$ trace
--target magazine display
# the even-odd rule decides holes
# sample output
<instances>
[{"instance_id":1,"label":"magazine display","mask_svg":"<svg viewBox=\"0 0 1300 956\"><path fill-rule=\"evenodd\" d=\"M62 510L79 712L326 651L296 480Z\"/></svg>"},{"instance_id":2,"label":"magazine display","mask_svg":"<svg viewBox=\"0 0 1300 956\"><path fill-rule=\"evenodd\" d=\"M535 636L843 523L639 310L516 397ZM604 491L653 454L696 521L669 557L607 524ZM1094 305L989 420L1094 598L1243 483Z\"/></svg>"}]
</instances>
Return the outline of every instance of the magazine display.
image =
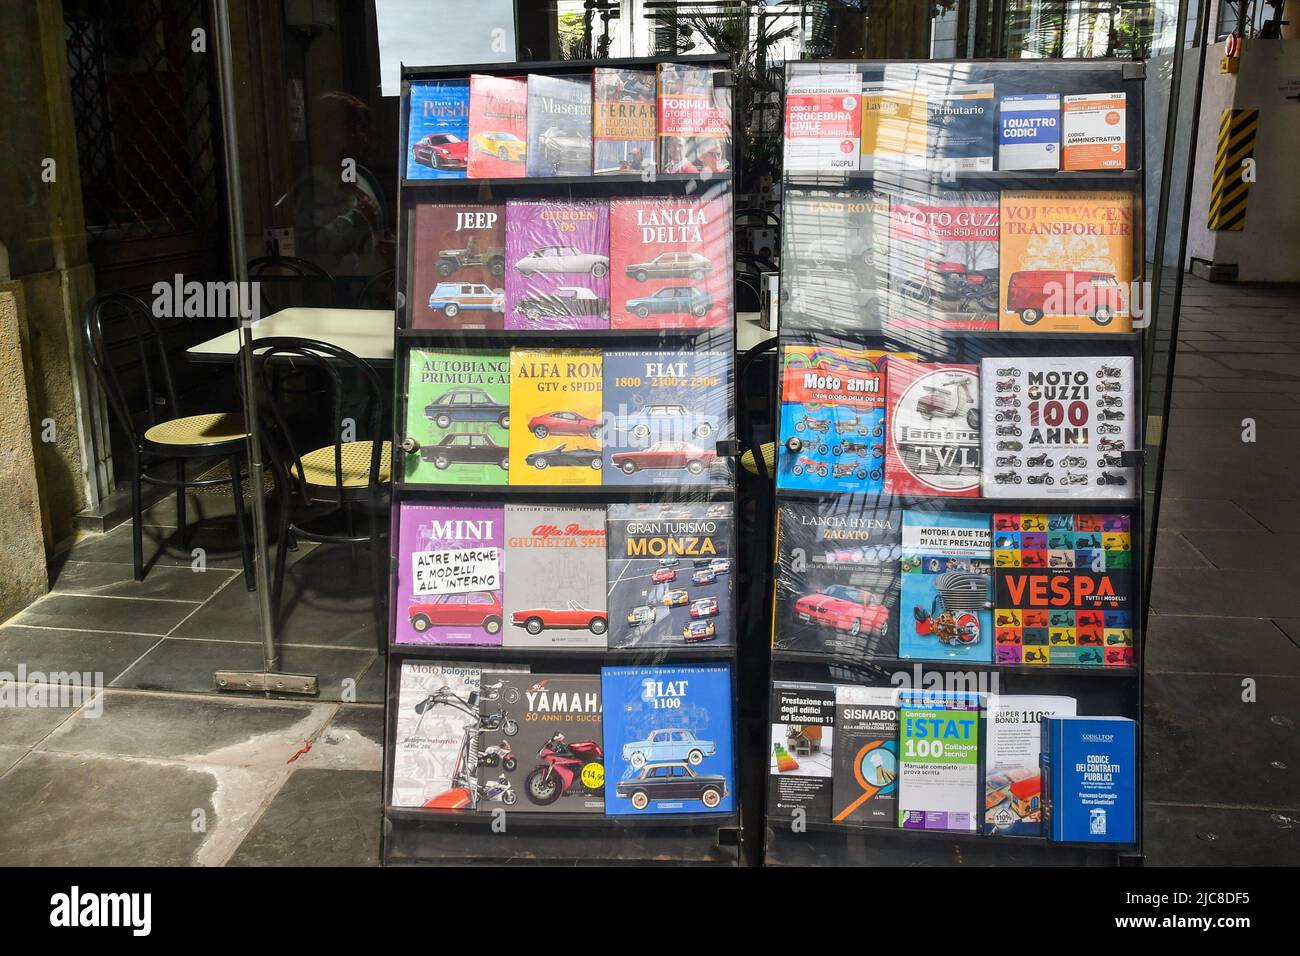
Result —
<instances>
[{"instance_id":1,"label":"magazine display","mask_svg":"<svg viewBox=\"0 0 1300 956\"><path fill-rule=\"evenodd\" d=\"M418 205L415 210L411 275L412 300L409 304L410 327L433 329L503 329L505 300L505 206L498 203L435 203Z\"/></svg>"},{"instance_id":2,"label":"magazine display","mask_svg":"<svg viewBox=\"0 0 1300 956\"><path fill-rule=\"evenodd\" d=\"M981 468L981 420L979 366L890 361L887 374L887 448L885 490L888 494L974 497L979 495Z\"/></svg>"},{"instance_id":3,"label":"magazine display","mask_svg":"<svg viewBox=\"0 0 1300 956\"><path fill-rule=\"evenodd\" d=\"M550 202L512 201L507 204L506 235L505 328L513 330L542 329L596 329L609 327L610 295L608 205L602 202Z\"/></svg>"},{"instance_id":4,"label":"magazine display","mask_svg":"<svg viewBox=\"0 0 1300 956\"><path fill-rule=\"evenodd\" d=\"M603 465L601 445L603 376L600 350L513 349L511 355L510 485L600 485Z\"/></svg>"},{"instance_id":5,"label":"magazine display","mask_svg":"<svg viewBox=\"0 0 1300 956\"><path fill-rule=\"evenodd\" d=\"M732 163L732 104L730 88L716 84L725 71L710 67L671 63L661 63L658 72L659 81L657 115L660 150L659 168L662 173L707 175L730 171Z\"/></svg>"},{"instance_id":6,"label":"magazine display","mask_svg":"<svg viewBox=\"0 0 1300 956\"><path fill-rule=\"evenodd\" d=\"M506 484L508 479L510 394L509 355L503 352L449 352L418 348L409 352L408 365L406 437L416 444L405 456L404 475L408 482L468 485Z\"/></svg>"},{"instance_id":7,"label":"magazine display","mask_svg":"<svg viewBox=\"0 0 1300 956\"><path fill-rule=\"evenodd\" d=\"M901 608L899 626L899 657L935 660L964 660L987 663L993 661L992 594L992 554L989 516L985 514L949 512L937 513L909 509L903 512Z\"/></svg>"},{"instance_id":8,"label":"magazine display","mask_svg":"<svg viewBox=\"0 0 1300 956\"><path fill-rule=\"evenodd\" d=\"M589 77L551 76L540 74L529 74L527 78L527 122L526 170L529 177L572 176L590 175L592 170L592 86Z\"/></svg>"},{"instance_id":9,"label":"magazine display","mask_svg":"<svg viewBox=\"0 0 1300 956\"><path fill-rule=\"evenodd\" d=\"M841 685L835 691L836 749L834 763L833 801L832 820L836 823L894 828L898 825L899 752L898 746L899 726L898 693L896 689Z\"/></svg>"},{"instance_id":10,"label":"magazine display","mask_svg":"<svg viewBox=\"0 0 1300 956\"><path fill-rule=\"evenodd\" d=\"M411 83L407 124L407 148L405 174L407 179L465 178L466 174L469 134L470 88L467 80L436 80Z\"/></svg>"},{"instance_id":11,"label":"magazine display","mask_svg":"<svg viewBox=\"0 0 1300 956\"><path fill-rule=\"evenodd\" d=\"M802 813L805 819L827 823L831 818L832 776L838 750L835 730L837 690L834 684L782 682L774 682L772 690L768 777L769 816L784 821L796 821Z\"/></svg>"},{"instance_id":12,"label":"magazine display","mask_svg":"<svg viewBox=\"0 0 1300 956\"><path fill-rule=\"evenodd\" d=\"M885 326L889 306L888 289L890 269L884 232L889 222L890 202L886 194L861 190L788 190L785 197L781 255L790 277L782 289L780 312L781 325L791 328L858 330L879 329Z\"/></svg>"},{"instance_id":13,"label":"magazine display","mask_svg":"<svg viewBox=\"0 0 1300 956\"><path fill-rule=\"evenodd\" d=\"M639 174L657 169L656 74L653 70L619 69L598 67L593 70L594 111L592 120L593 172L597 175L620 175Z\"/></svg>"},{"instance_id":14,"label":"magazine display","mask_svg":"<svg viewBox=\"0 0 1300 956\"><path fill-rule=\"evenodd\" d=\"M503 77L475 74L470 76L469 144L467 169L469 178L513 178L526 176L528 90L526 77Z\"/></svg>"}]
</instances>

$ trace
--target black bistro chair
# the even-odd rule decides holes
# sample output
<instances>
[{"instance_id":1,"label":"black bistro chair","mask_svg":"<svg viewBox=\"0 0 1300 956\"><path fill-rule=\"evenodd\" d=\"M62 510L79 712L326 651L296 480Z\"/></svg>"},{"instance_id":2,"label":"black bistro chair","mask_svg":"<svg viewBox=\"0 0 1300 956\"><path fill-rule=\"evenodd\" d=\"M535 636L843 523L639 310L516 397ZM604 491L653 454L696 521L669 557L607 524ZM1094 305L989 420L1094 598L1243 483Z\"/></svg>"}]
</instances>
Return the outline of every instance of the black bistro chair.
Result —
<instances>
[{"instance_id":1,"label":"black bistro chair","mask_svg":"<svg viewBox=\"0 0 1300 956\"><path fill-rule=\"evenodd\" d=\"M246 458L248 434L244 417L238 412L212 411L184 416L176 394L164 337L146 303L132 294L116 292L94 296L82 310L82 335L87 359L107 398L110 413L129 440L134 576L135 581L144 580L142 484L176 488L176 516L182 549L188 546L186 489L231 484L246 588L255 590L242 487L241 462ZM122 335L116 344L136 365L131 369L117 367L104 344L103 326L106 318L114 322ZM210 478L189 478L186 466L206 459L224 459L230 475ZM143 393L145 422L138 422L127 396L130 392ZM158 473L170 465L174 471L171 479Z\"/></svg>"},{"instance_id":2,"label":"black bistro chair","mask_svg":"<svg viewBox=\"0 0 1300 956\"><path fill-rule=\"evenodd\" d=\"M386 647L387 541L393 443L385 437L384 388L375 370L358 356L329 343L299 337L270 337L257 340L254 370L263 443L273 468L280 499L276 557L273 574L272 605L278 622L280 616L288 549L301 539L328 544L366 545L370 551L379 647ZM309 415L294 414L293 393L282 394L284 377L277 372L286 367L323 383L324 403L311 408Z\"/></svg>"}]
</instances>

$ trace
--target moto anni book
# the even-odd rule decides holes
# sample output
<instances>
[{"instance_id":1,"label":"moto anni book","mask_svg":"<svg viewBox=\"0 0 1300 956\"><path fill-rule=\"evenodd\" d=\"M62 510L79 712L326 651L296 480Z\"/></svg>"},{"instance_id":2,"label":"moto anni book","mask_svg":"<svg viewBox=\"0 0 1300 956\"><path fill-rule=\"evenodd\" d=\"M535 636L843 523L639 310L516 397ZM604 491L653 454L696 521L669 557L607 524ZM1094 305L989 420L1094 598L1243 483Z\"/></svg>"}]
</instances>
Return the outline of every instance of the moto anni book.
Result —
<instances>
[{"instance_id":1,"label":"moto anni book","mask_svg":"<svg viewBox=\"0 0 1300 956\"><path fill-rule=\"evenodd\" d=\"M470 87L467 80L437 80L433 81L414 81L410 83L405 175L407 179L433 179L464 178L466 174L469 138Z\"/></svg>"},{"instance_id":2,"label":"moto anni book","mask_svg":"<svg viewBox=\"0 0 1300 956\"><path fill-rule=\"evenodd\" d=\"M657 170L656 71L596 67L593 71L594 114L592 119L593 171L595 175L634 175Z\"/></svg>"},{"instance_id":3,"label":"moto anni book","mask_svg":"<svg viewBox=\"0 0 1300 956\"><path fill-rule=\"evenodd\" d=\"M986 702L984 824L985 835L1042 836L1042 786L1040 762L1040 723L1047 717L1075 716L1076 699L1062 696L989 695Z\"/></svg>"},{"instance_id":4,"label":"moto anni book","mask_svg":"<svg viewBox=\"0 0 1300 956\"><path fill-rule=\"evenodd\" d=\"M607 667L602 669L602 698L605 710L604 732L606 748L606 813L610 815L643 815L685 813L730 813L736 810L731 671L729 666L696 666Z\"/></svg>"},{"instance_id":5,"label":"moto anni book","mask_svg":"<svg viewBox=\"0 0 1300 956\"><path fill-rule=\"evenodd\" d=\"M963 660L986 663L993 661L992 604L992 556L989 515L960 512L935 512L910 509L903 512L901 607L899 617L900 658L930 660Z\"/></svg>"},{"instance_id":6,"label":"moto anni book","mask_svg":"<svg viewBox=\"0 0 1300 956\"><path fill-rule=\"evenodd\" d=\"M454 352L417 348L409 350L405 437L415 441L411 450L404 453L403 477L406 482L469 485L504 485L508 483L510 394L508 353L502 352Z\"/></svg>"},{"instance_id":7,"label":"moto anni book","mask_svg":"<svg viewBox=\"0 0 1300 956\"><path fill-rule=\"evenodd\" d=\"M505 206L499 203L434 203L415 206L411 263L411 299L408 304L411 329L500 329L504 327L505 293Z\"/></svg>"},{"instance_id":8,"label":"moto anni book","mask_svg":"<svg viewBox=\"0 0 1300 956\"><path fill-rule=\"evenodd\" d=\"M834 684L773 681L768 776L769 817L793 824L800 820L829 824L831 817L832 774L838 743L835 730L836 712L836 688Z\"/></svg>"},{"instance_id":9,"label":"moto anni book","mask_svg":"<svg viewBox=\"0 0 1300 956\"><path fill-rule=\"evenodd\" d=\"M898 691L894 689L840 684L836 689L835 725L837 730L837 745L834 762L832 821L841 824L895 828L898 824L899 718Z\"/></svg>"},{"instance_id":10,"label":"moto anni book","mask_svg":"<svg viewBox=\"0 0 1300 956\"><path fill-rule=\"evenodd\" d=\"M527 78L527 94L528 98L526 168L529 177L588 176L592 171L592 87L590 78L583 76L570 77L529 74Z\"/></svg>"},{"instance_id":11,"label":"moto anni book","mask_svg":"<svg viewBox=\"0 0 1300 956\"><path fill-rule=\"evenodd\" d=\"M603 455L601 444L603 371L600 350L513 349L511 357L510 485L601 485Z\"/></svg>"},{"instance_id":12,"label":"moto anni book","mask_svg":"<svg viewBox=\"0 0 1300 956\"><path fill-rule=\"evenodd\" d=\"M602 506L567 507L507 503L504 512L505 534L505 645L509 647L605 647L608 624L605 601L606 514Z\"/></svg>"},{"instance_id":13,"label":"moto anni book","mask_svg":"<svg viewBox=\"0 0 1300 956\"><path fill-rule=\"evenodd\" d=\"M658 133L660 146L660 172L672 174L700 174L705 181L710 174L730 171L732 164L732 101L731 88L717 85L715 81L727 72L716 68L674 63L661 63L658 67L659 82L657 108Z\"/></svg>"},{"instance_id":14,"label":"moto anni book","mask_svg":"<svg viewBox=\"0 0 1300 956\"><path fill-rule=\"evenodd\" d=\"M608 205L603 202L554 202L514 201L507 203L505 298L505 329L515 330L592 329L609 328L610 304Z\"/></svg>"},{"instance_id":15,"label":"moto anni book","mask_svg":"<svg viewBox=\"0 0 1300 956\"><path fill-rule=\"evenodd\" d=\"M980 719L978 696L973 694L920 692L904 690L900 692L899 724L898 825L904 829L942 830L975 832L982 817L980 813L979 746Z\"/></svg>"},{"instance_id":16,"label":"moto anni book","mask_svg":"<svg viewBox=\"0 0 1300 956\"><path fill-rule=\"evenodd\" d=\"M1040 723L1044 801L1043 828L1051 841L1130 844L1136 841L1136 788L1138 769L1137 726L1133 720L1116 716L1047 717Z\"/></svg>"},{"instance_id":17,"label":"moto anni book","mask_svg":"<svg viewBox=\"0 0 1300 956\"><path fill-rule=\"evenodd\" d=\"M525 177L526 171L528 91L526 77L506 77L472 74L470 80L469 148L467 173L469 178L510 178Z\"/></svg>"},{"instance_id":18,"label":"moto anni book","mask_svg":"<svg viewBox=\"0 0 1300 956\"><path fill-rule=\"evenodd\" d=\"M886 455L885 492L896 495L972 497L979 495L981 468L981 423L979 366L890 361L887 367Z\"/></svg>"}]
</instances>

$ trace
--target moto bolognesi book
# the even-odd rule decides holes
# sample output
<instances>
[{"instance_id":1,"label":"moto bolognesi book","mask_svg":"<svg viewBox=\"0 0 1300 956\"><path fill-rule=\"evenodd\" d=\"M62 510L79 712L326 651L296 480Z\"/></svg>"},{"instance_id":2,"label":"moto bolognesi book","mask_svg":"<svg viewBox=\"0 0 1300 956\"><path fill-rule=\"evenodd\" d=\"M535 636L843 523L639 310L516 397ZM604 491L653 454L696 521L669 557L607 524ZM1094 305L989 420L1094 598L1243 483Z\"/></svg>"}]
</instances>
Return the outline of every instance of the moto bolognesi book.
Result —
<instances>
[{"instance_id":1,"label":"moto bolognesi book","mask_svg":"<svg viewBox=\"0 0 1300 956\"><path fill-rule=\"evenodd\" d=\"M1127 332L1132 330L1129 299L1134 275L1134 202L1130 193L1117 191L1059 192L1004 190L1001 195L1001 215L999 327L1002 331Z\"/></svg>"},{"instance_id":2,"label":"moto bolognesi book","mask_svg":"<svg viewBox=\"0 0 1300 956\"><path fill-rule=\"evenodd\" d=\"M543 74L529 74L527 78L528 107L527 112L527 174L531 177L586 176L592 173L592 88L589 76L551 76Z\"/></svg>"},{"instance_id":3,"label":"moto bolognesi book","mask_svg":"<svg viewBox=\"0 0 1300 956\"><path fill-rule=\"evenodd\" d=\"M1063 170L1122 170L1126 168L1126 93L1118 92L1063 96L1062 104Z\"/></svg>"},{"instance_id":4,"label":"moto bolognesi book","mask_svg":"<svg viewBox=\"0 0 1300 956\"><path fill-rule=\"evenodd\" d=\"M784 167L787 173L840 173L858 170L861 151L862 122L861 117L862 87L860 74L852 64L800 64L799 71L789 77L785 93L785 144Z\"/></svg>"},{"instance_id":5,"label":"moto bolognesi book","mask_svg":"<svg viewBox=\"0 0 1300 956\"><path fill-rule=\"evenodd\" d=\"M660 172L667 173L711 174L730 171L732 163L732 100L730 88L715 85L716 78L728 75L725 70L686 64L662 63L658 65L657 119L660 148Z\"/></svg>"},{"instance_id":6,"label":"moto bolognesi book","mask_svg":"<svg viewBox=\"0 0 1300 956\"><path fill-rule=\"evenodd\" d=\"M817 502L791 500L781 504L778 515L773 647L851 657L889 658L898 656L898 615L900 595L901 510L864 497L844 495Z\"/></svg>"},{"instance_id":7,"label":"moto bolognesi book","mask_svg":"<svg viewBox=\"0 0 1300 956\"><path fill-rule=\"evenodd\" d=\"M907 510L903 512L901 575L901 604L899 616L899 658L935 660L966 660L985 663L993 661L992 597L992 554L989 516L985 514Z\"/></svg>"},{"instance_id":8,"label":"moto bolognesi book","mask_svg":"<svg viewBox=\"0 0 1300 956\"><path fill-rule=\"evenodd\" d=\"M504 626L502 549L505 519L501 505L472 506L402 503L399 510L396 603L394 609L394 641L399 644L475 644L500 646Z\"/></svg>"},{"instance_id":9,"label":"moto bolognesi book","mask_svg":"<svg viewBox=\"0 0 1300 956\"><path fill-rule=\"evenodd\" d=\"M409 315L410 328L453 329L500 329L504 327L505 211L504 204L464 203L419 204L415 209L411 264L411 296Z\"/></svg>"},{"instance_id":10,"label":"moto bolognesi book","mask_svg":"<svg viewBox=\"0 0 1300 956\"><path fill-rule=\"evenodd\" d=\"M409 351L405 437L415 440L416 447L404 455L403 480L413 483L504 485L508 481L510 391L508 352L453 352L413 348Z\"/></svg>"},{"instance_id":11,"label":"moto bolognesi book","mask_svg":"<svg viewBox=\"0 0 1300 956\"><path fill-rule=\"evenodd\" d=\"M439 80L435 81L412 81L410 85L407 131L406 179L465 178L469 133L470 89L467 80Z\"/></svg>"},{"instance_id":12,"label":"moto bolognesi book","mask_svg":"<svg viewBox=\"0 0 1300 956\"><path fill-rule=\"evenodd\" d=\"M998 152L998 169L1003 170L1057 170L1061 166L1060 95L1053 93L1003 95L999 100Z\"/></svg>"},{"instance_id":13,"label":"moto bolognesi book","mask_svg":"<svg viewBox=\"0 0 1300 956\"><path fill-rule=\"evenodd\" d=\"M889 217L889 271L891 290L887 327L891 331L938 328L966 331L991 331L997 329L1000 217L997 192L956 191L932 196L899 193L891 198Z\"/></svg>"},{"instance_id":14,"label":"moto bolognesi book","mask_svg":"<svg viewBox=\"0 0 1300 956\"><path fill-rule=\"evenodd\" d=\"M505 77L471 74L470 81L469 144L467 173L469 178L513 178L526 176L528 91L526 77Z\"/></svg>"},{"instance_id":15,"label":"moto bolognesi book","mask_svg":"<svg viewBox=\"0 0 1300 956\"><path fill-rule=\"evenodd\" d=\"M931 85L926 97L928 168L935 172L951 171L956 172L993 171L995 101L993 84L965 84L945 82Z\"/></svg>"},{"instance_id":16,"label":"moto bolognesi book","mask_svg":"<svg viewBox=\"0 0 1300 956\"><path fill-rule=\"evenodd\" d=\"M837 749L835 726L836 716L836 685L824 683L804 683L773 681L768 774L769 817L796 822L802 812L804 822L830 823L831 817L832 778Z\"/></svg>"},{"instance_id":17,"label":"moto bolognesi book","mask_svg":"<svg viewBox=\"0 0 1300 956\"><path fill-rule=\"evenodd\" d=\"M505 504L505 628L504 645L510 647L606 647L608 622L605 601L606 518L604 507L582 507L568 508L550 505L522 505Z\"/></svg>"},{"instance_id":18,"label":"moto bolognesi book","mask_svg":"<svg viewBox=\"0 0 1300 956\"><path fill-rule=\"evenodd\" d=\"M1123 452L1133 447L1135 433L1134 380L1133 358L1126 356L1056 356L1039 358L987 358L982 361L983 407L992 418L983 434L983 493L986 498L1022 497L1061 498L1078 497L1131 499L1137 492L1135 469L1123 466Z\"/></svg>"},{"instance_id":19,"label":"moto bolognesi book","mask_svg":"<svg viewBox=\"0 0 1300 956\"><path fill-rule=\"evenodd\" d=\"M1042 836L1042 785L1040 762L1040 722L1047 717L1074 716L1077 702L1072 697L989 695L986 701L984 831L987 835Z\"/></svg>"},{"instance_id":20,"label":"moto bolognesi book","mask_svg":"<svg viewBox=\"0 0 1300 956\"><path fill-rule=\"evenodd\" d=\"M1133 843L1136 839L1137 724L1131 719L1114 716L1047 717L1040 723L1042 777L1044 789L1043 814L1044 832L1050 840L1060 842Z\"/></svg>"},{"instance_id":21,"label":"moto bolognesi book","mask_svg":"<svg viewBox=\"0 0 1300 956\"><path fill-rule=\"evenodd\" d=\"M897 801L899 764L898 745L899 726L898 689L839 684L836 689L835 716L837 744L834 762L832 821L836 823L894 828L898 825Z\"/></svg>"},{"instance_id":22,"label":"moto bolognesi book","mask_svg":"<svg viewBox=\"0 0 1300 956\"><path fill-rule=\"evenodd\" d=\"M510 485L600 485L603 466L601 444L603 372L600 350L514 349L511 353Z\"/></svg>"},{"instance_id":23,"label":"moto bolognesi book","mask_svg":"<svg viewBox=\"0 0 1300 956\"><path fill-rule=\"evenodd\" d=\"M602 667L602 694L605 713L606 781L605 807L607 815L647 815L673 813L735 812L734 759L731 669L724 666Z\"/></svg>"},{"instance_id":24,"label":"moto bolognesi book","mask_svg":"<svg viewBox=\"0 0 1300 956\"><path fill-rule=\"evenodd\" d=\"M603 202L550 202L514 201L507 203L505 299L505 328L513 330L592 329L609 327L610 302L608 205Z\"/></svg>"},{"instance_id":25,"label":"moto bolognesi book","mask_svg":"<svg viewBox=\"0 0 1300 956\"><path fill-rule=\"evenodd\" d=\"M1013 664L1126 667L1135 664L1131 516L1124 514L998 513L993 516L995 662Z\"/></svg>"},{"instance_id":26,"label":"moto bolognesi book","mask_svg":"<svg viewBox=\"0 0 1300 956\"><path fill-rule=\"evenodd\" d=\"M601 813L604 809L605 772L602 733L601 676L595 675L523 674L484 669L480 684L480 712L497 716L497 731L480 730L477 757L479 812L504 807L527 811L571 813ZM517 730L512 736L503 732L507 719Z\"/></svg>"},{"instance_id":27,"label":"moto bolognesi book","mask_svg":"<svg viewBox=\"0 0 1300 956\"><path fill-rule=\"evenodd\" d=\"M657 170L656 145L656 73L651 70L637 70L596 67L593 71L594 111L592 123L593 155L593 172L597 175L628 175Z\"/></svg>"},{"instance_id":28,"label":"moto bolognesi book","mask_svg":"<svg viewBox=\"0 0 1300 956\"><path fill-rule=\"evenodd\" d=\"M973 497L979 494L981 467L981 428L979 367L974 365L950 365L890 360L887 367L886 456L885 493L897 495Z\"/></svg>"},{"instance_id":29,"label":"moto bolognesi book","mask_svg":"<svg viewBox=\"0 0 1300 956\"><path fill-rule=\"evenodd\" d=\"M730 438L731 369L732 354L724 351L666 348L639 351L605 350L603 358L604 383L603 396L605 429L603 478L606 485L647 484L702 485L730 483L730 459L717 454L718 444Z\"/></svg>"},{"instance_id":30,"label":"moto bolognesi book","mask_svg":"<svg viewBox=\"0 0 1300 956\"><path fill-rule=\"evenodd\" d=\"M900 689L899 717L898 826L905 829L976 831L982 818L979 813L979 699L977 693L914 691Z\"/></svg>"},{"instance_id":31,"label":"moto bolognesi book","mask_svg":"<svg viewBox=\"0 0 1300 956\"><path fill-rule=\"evenodd\" d=\"M733 512L730 503L644 503L608 505L607 602L611 623L609 642L611 648L734 644L735 575L732 562Z\"/></svg>"},{"instance_id":32,"label":"moto bolognesi book","mask_svg":"<svg viewBox=\"0 0 1300 956\"><path fill-rule=\"evenodd\" d=\"M710 328L730 325L732 314L731 194L724 187L713 187L701 198L617 199L610 201L610 249L612 276L611 327L640 329L669 328Z\"/></svg>"}]
</instances>

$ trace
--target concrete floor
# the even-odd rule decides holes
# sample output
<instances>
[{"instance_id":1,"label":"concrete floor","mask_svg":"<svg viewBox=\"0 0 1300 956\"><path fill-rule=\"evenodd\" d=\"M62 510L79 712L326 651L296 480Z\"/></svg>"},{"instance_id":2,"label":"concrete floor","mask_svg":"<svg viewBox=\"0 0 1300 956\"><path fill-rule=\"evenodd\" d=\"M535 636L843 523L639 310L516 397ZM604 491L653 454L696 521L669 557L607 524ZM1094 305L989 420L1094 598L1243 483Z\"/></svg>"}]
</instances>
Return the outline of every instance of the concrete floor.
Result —
<instances>
[{"instance_id":1,"label":"concrete floor","mask_svg":"<svg viewBox=\"0 0 1300 956\"><path fill-rule=\"evenodd\" d=\"M0 709L0 864L366 865L378 859L383 675L369 602L346 548L304 546L290 557L283 668L320 675L321 699L307 703L213 695L214 669L261 667L255 597L244 590L227 499L203 496L198 507L209 520L196 526L188 550L178 547L170 499L150 510L146 554L158 554L144 583L132 581L129 525L80 541L56 562L54 591L0 628L0 669L97 671L105 675L103 696L78 709ZM1300 314L1296 288L1209 285L1189 276L1186 281L1147 653L1145 844L1150 864L1279 864L1300 862L1300 608L1297 604L1300 550ZM1257 441L1241 441L1243 418L1256 421ZM192 569L194 547L204 548L206 571ZM1243 681L1252 682L1254 702L1243 701Z\"/></svg>"}]
</instances>

